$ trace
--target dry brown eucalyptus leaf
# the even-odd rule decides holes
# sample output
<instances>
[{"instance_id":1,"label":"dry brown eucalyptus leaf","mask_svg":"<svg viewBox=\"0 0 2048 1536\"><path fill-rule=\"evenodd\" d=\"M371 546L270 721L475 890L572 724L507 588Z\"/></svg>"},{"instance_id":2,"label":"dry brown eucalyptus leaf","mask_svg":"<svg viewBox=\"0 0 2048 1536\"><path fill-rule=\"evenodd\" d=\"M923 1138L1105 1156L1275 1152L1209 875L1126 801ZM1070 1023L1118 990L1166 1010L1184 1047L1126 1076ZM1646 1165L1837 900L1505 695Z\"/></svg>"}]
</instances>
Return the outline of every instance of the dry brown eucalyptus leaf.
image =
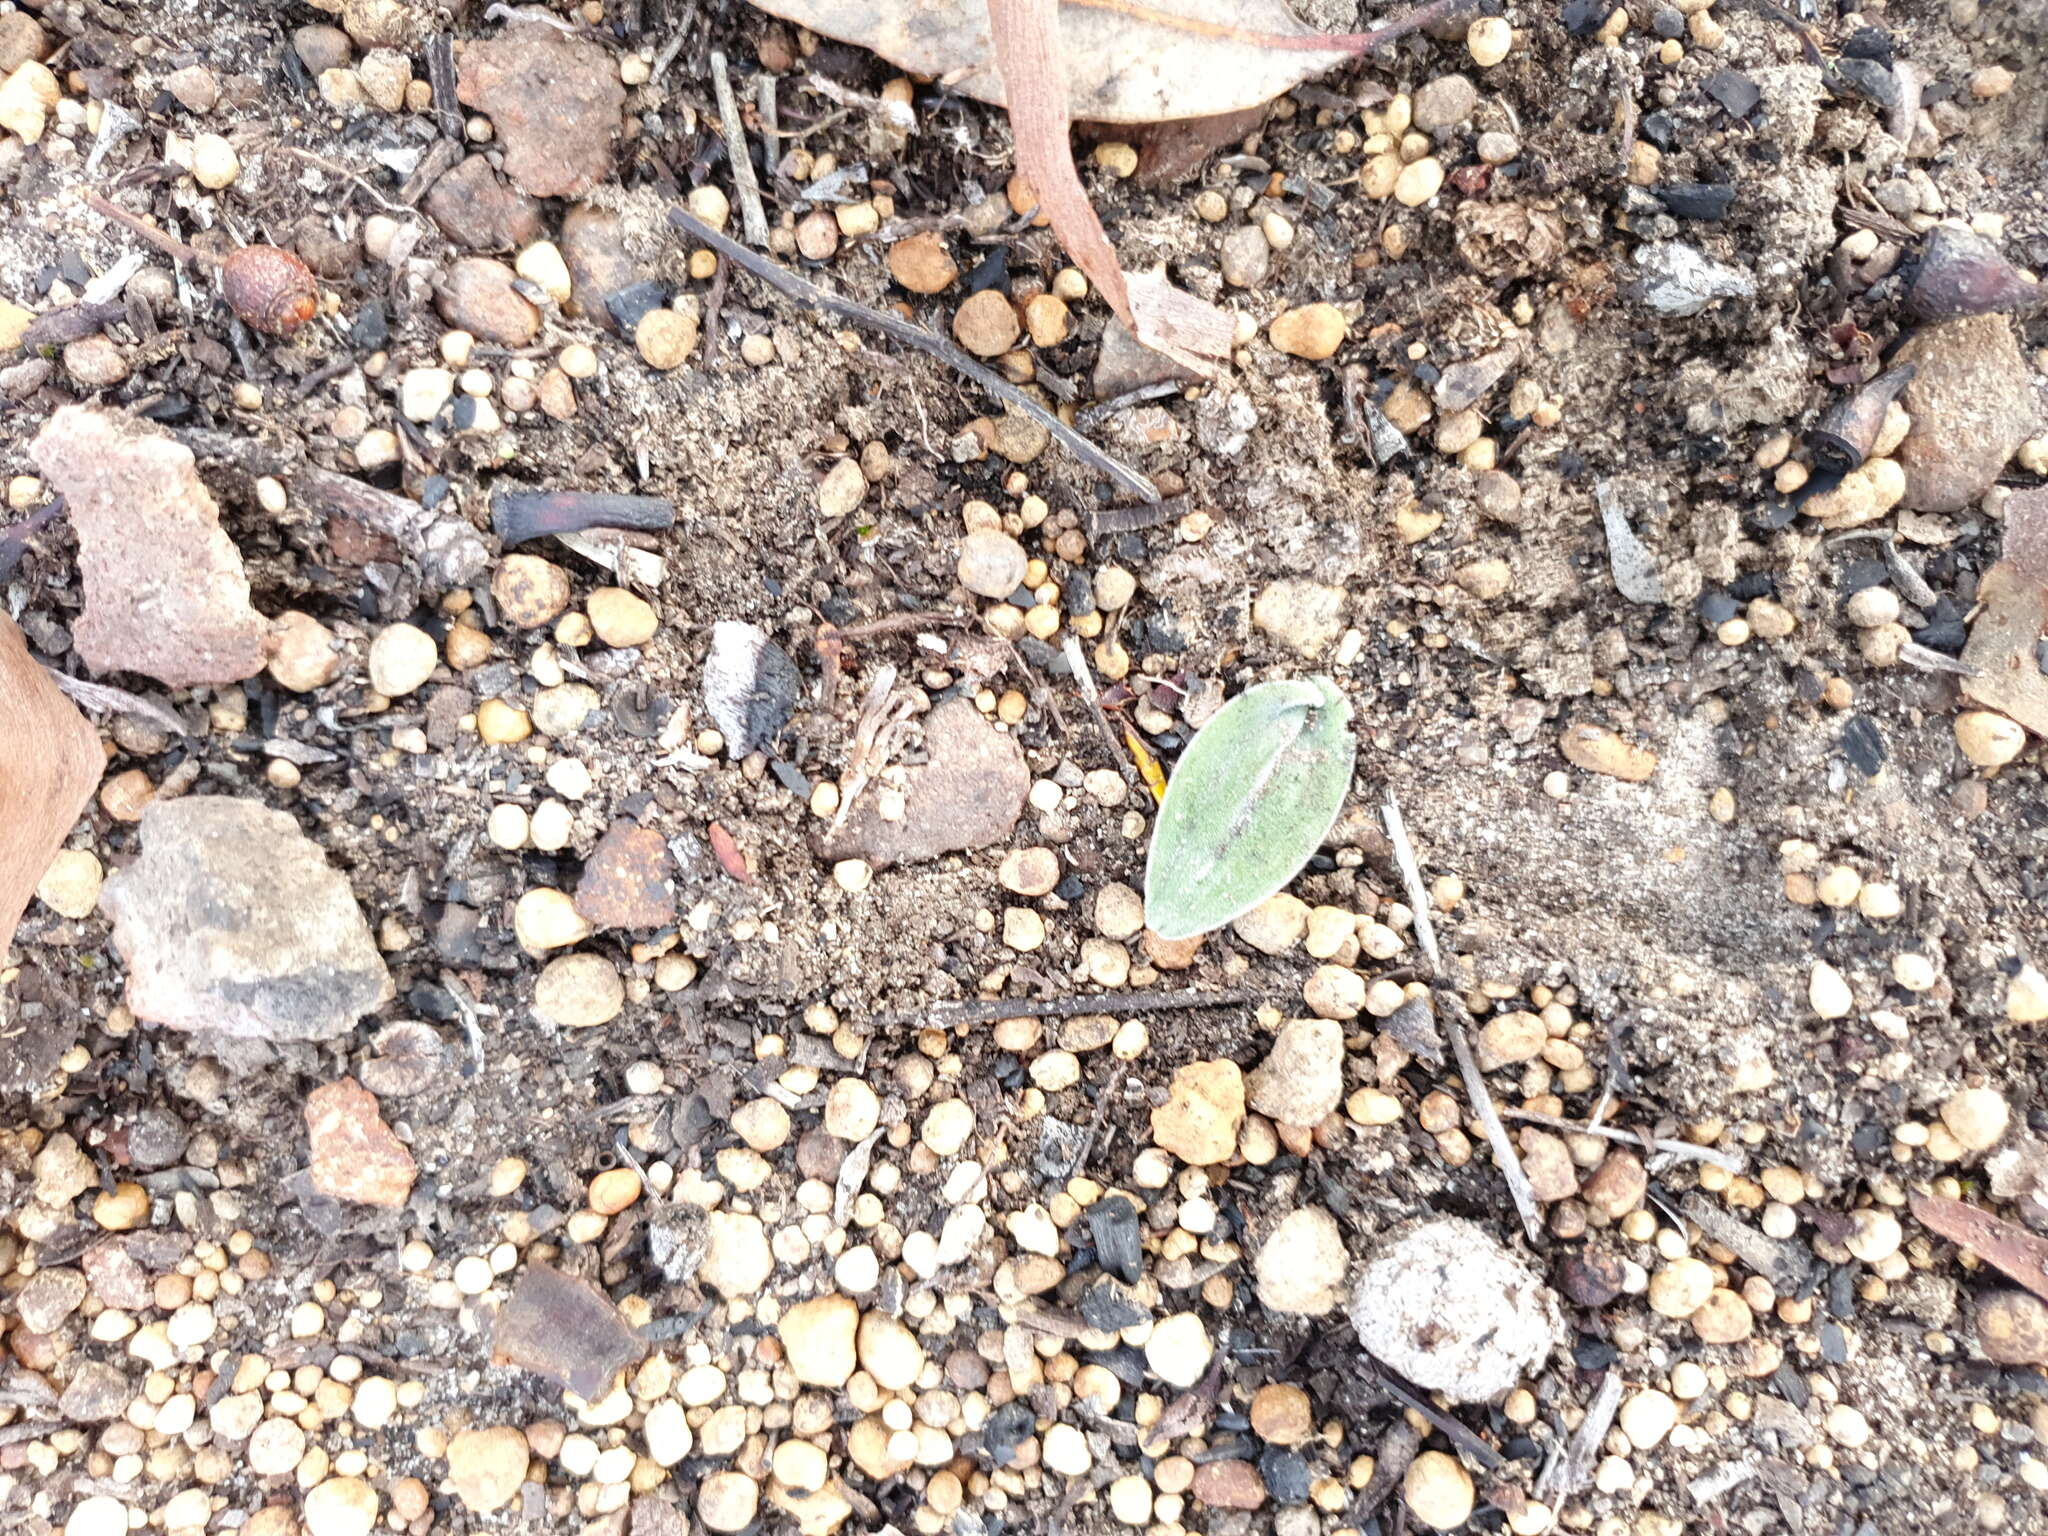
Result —
<instances>
[{"instance_id":1,"label":"dry brown eucalyptus leaf","mask_svg":"<svg viewBox=\"0 0 2048 1536\"><path fill-rule=\"evenodd\" d=\"M1912 1214L1933 1232L1969 1250L2036 1294L2048 1301L2048 1242L2011 1222L1961 1201L1933 1195L1914 1194L1909 1198Z\"/></svg>"},{"instance_id":2,"label":"dry brown eucalyptus leaf","mask_svg":"<svg viewBox=\"0 0 2048 1536\"><path fill-rule=\"evenodd\" d=\"M1070 255L1137 339L1197 375L1213 378L1233 336L1230 316L1207 302L1173 288L1160 273L1127 280L1074 167L1068 133L1074 120L1139 124L1213 116L1251 109L1308 78L1426 23L1457 0L1436 0L1371 33L1330 35L1308 28L1278 0L884 0L753 0L757 7L821 33L869 48L898 66L1010 111L1019 172L1040 197L1042 210Z\"/></svg>"},{"instance_id":3,"label":"dry brown eucalyptus leaf","mask_svg":"<svg viewBox=\"0 0 2048 1536\"><path fill-rule=\"evenodd\" d=\"M0 612L0 956L4 956L27 902L98 783L105 762L96 732L30 655L20 629Z\"/></svg>"},{"instance_id":4,"label":"dry brown eucalyptus leaf","mask_svg":"<svg viewBox=\"0 0 2048 1536\"><path fill-rule=\"evenodd\" d=\"M1130 303L1120 265L1074 167L1068 136L1070 117L1067 103L1058 87L1061 47L1059 6L1052 0L987 0L987 16L994 26L994 50L1012 124L1018 170L1030 184L1067 251L1120 318L1131 323Z\"/></svg>"},{"instance_id":5,"label":"dry brown eucalyptus leaf","mask_svg":"<svg viewBox=\"0 0 2048 1536\"><path fill-rule=\"evenodd\" d=\"M999 70L1008 101L1019 171L1035 190L1062 244L1137 339L1200 376L1214 377L1217 359L1227 356L1233 329L1231 317L1216 307L1170 286L1162 272L1127 280L1075 169L1071 153L1067 93L1062 84L1063 38L1059 0L988 0Z\"/></svg>"},{"instance_id":6,"label":"dry brown eucalyptus leaf","mask_svg":"<svg viewBox=\"0 0 2048 1536\"><path fill-rule=\"evenodd\" d=\"M1323 34L1307 26L1278 0L1059 0L1058 17L1069 90L1068 111L1073 120L1138 123L1207 116L1255 106L1427 21L1446 6L1434 4L1366 34ZM937 78L962 94L996 105L1008 105L994 56L988 0L752 0L758 8L823 34L868 48L912 74Z\"/></svg>"}]
</instances>

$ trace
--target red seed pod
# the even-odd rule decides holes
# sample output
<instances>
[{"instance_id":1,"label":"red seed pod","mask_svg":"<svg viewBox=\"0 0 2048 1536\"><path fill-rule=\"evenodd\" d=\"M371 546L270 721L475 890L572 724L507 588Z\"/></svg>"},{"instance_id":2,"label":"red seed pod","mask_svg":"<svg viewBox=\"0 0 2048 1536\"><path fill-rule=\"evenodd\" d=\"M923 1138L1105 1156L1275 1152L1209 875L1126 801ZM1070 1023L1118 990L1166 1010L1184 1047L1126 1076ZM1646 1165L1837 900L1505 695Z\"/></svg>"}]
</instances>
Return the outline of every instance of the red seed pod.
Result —
<instances>
[{"instance_id":1,"label":"red seed pod","mask_svg":"<svg viewBox=\"0 0 2048 1536\"><path fill-rule=\"evenodd\" d=\"M230 308L249 326L267 334L289 337L316 314L320 303L314 274L297 255L269 245L251 245L234 250L221 263L222 288Z\"/></svg>"},{"instance_id":2,"label":"red seed pod","mask_svg":"<svg viewBox=\"0 0 2048 1536\"><path fill-rule=\"evenodd\" d=\"M1928 320L2034 308L2048 301L2048 286L2028 279L1987 240L1975 233L1942 225L1929 234L1905 297L1905 307L1915 316Z\"/></svg>"}]
</instances>

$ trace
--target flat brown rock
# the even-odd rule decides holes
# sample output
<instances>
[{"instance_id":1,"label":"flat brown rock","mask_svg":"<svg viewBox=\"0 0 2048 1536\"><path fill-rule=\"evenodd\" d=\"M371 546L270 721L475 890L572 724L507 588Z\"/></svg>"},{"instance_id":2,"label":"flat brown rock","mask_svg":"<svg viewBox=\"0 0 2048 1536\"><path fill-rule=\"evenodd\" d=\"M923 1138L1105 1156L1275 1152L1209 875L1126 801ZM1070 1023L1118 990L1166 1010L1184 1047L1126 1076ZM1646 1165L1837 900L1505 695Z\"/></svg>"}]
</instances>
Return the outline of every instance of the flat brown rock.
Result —
<instances>
[{"instance_id":1,"label":"flat brown rock","mask_svg":"<svg viewBox=\"0 0 2048 1536\"><path fill-rule=\"evenodd\" d=\"M537 201L511 186L482 155L471 155L436 180L423 201L423 210L452 242L473 251L491 252L523 248L542 237L544 226Z\"/></svg>"},{"instance_id":2,"label":"flat brown rock","mask_svg":"<svg viewBox=\"0 0 2048 1536\"><path fill-rule=\"evenodd\" d=\"M827 859L862 858L876 867L929 860L947 853L982 848L1007 838L1021 811L1031 778L1017 741L992 727L967 699L952 699L933 709L923 722L927 762L909 771L902 820L885 820L879 812L879 795L864 794L838 835L827 839L823 852Z\"/></svg>"},{"instance_id":3,"label":"flat brown rock","mask_svg":"<svg viewBox=\"0 0 2048 1536\"><path fill-rule=\"evenodd\" d=\"M585 203L570 209L563 217L559 245L571 277L572 293L564 312L583 315L610 331L619 328L605 301L642 278L626 250L623 223L617 212Z\"/></svg>"},{"instance_id":4,"label":"flat brown rock","mask_svg":"<svg viewBox=\"0 0 2048 1536\"><path fill-rule=\"evenodd\" d=\"M533 1371L593 1402L608 1392L617 1371L641 1358L646 1347L605 1294L592 1285L540 1262L528 1263L496 1322L492 1342L492 1360Z\"/></svg>"},{"instance_id":5,"label":"flat brown rock","mask_svg":"<svg viewBox=\"0 0 2048 1536\"><path fill-rule=\"evenodd\" d=\"M0 956L4 956L31 895L89 799L105 765L96 732L28 652L24 638L12 619L0 612Z\"/></svg>"},{"instance_id":6,"label":"flat brown rock","mask_svg":"<svg viewBox=\"0 0 2048 1536\"><path fill-rule=\"evenodd\" d=\"M405 1205L416 1176L416 1162L382 1118L377 1099L351 1077L318 1087L308 1095L304 1110L308 1131L312 1185L321 1194L340 1201L393 1208Z\"/></svg>"},{"instance_id":7,"label":"flat brown rock","mask_svg":"<svg viewBox=\"0 0 2048 1536\"><path fill-rule=\"evenodd\" d=\"M1264 1503L1267 1489L1255 1464L1242 1460L1219 1460L1203 1463L1197 1467L1190 1490L1196 1501L1213 1509L1255 1510Z\"/></svg>"},{"instance_id":8,"label":"flat brown rock","mask_svg":"<svg viewBox=\"0 0 2048 1536\"><path fill-rule=\"evenodd\" d=\"M1905 506L1923 512L1959 511L1981 497L2040 421L2030 372L2010 322L2004 315L1987 314L1944 321L1916 332L1896 353L1896 364L1914 363L1919 370L1901 397L1913 425L1895 455L1906 475Z\"/></svg>"},{"instance_id":9,"label":"flat brown rock","mask_svg":"<svg viewBox=\"0 0 2048 1536\"><path fill-rule=\"evenodd\" d=\"M573 899L577 912L594 927L638 929L660 927L675 920L677 906L671 859L665 841L657 830L622 820L608 829L587 859Z\"/></svg>"},{"instance_id":10,"label":"flat brown rock","mask_svg":"<svg viewBox=\"0 0 2048 1536\"><path fill-rule=\"evenodd\" d=\"M174 687L235 682L255 675L265 664L266 619L250 605L248 581L239 551L220 526L218 507L198 476L192 453L161 430L117 413L69 405L54 412L31 447L31 456L52 488L64 495L77 536L86 609L72 628L79 654L94 672L134 671Z\"/></svg>"},{"instance_id":11,"label":"flat brown rock","mask_svg":"<svg viewBox=\"0 0 2048 1536\"><path fill-rule=\"evenodd\" d=\"M478 339L506 346L522 346L533 339L540 327L540 311L515 289L516 275L511 267L487 257L466 257L453 263L435 288L436 309L450 325L469 332Z\"/></svg>"},{"instance_id":12,"label":"flat brown rock","mask_svg":"<svg viewBox=\"0 0 2048 1536\"><path fill-rule=\"evenodd\" d=\"M468 41L457 50L459 101L488 115L504 153L505 171L518 186L534 197L572 197L582 194L610 174L614 139L621 127L625 91L610 53L595 44L541 24L518 24L493 39Z\"/></svg>"}]
</instances>

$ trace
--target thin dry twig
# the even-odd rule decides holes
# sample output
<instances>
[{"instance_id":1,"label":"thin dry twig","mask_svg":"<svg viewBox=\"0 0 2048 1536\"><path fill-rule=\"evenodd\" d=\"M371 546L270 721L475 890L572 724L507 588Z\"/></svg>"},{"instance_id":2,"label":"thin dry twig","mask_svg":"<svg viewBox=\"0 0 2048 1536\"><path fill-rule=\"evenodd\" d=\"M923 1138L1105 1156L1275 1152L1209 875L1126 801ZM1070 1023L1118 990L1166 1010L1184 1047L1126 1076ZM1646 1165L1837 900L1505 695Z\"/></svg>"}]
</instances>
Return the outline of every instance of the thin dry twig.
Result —
<instances>
[{"instance_id":1,"label":"thin dry twig","mask_svg":"<svg viewBox=\"0 0 2048 1536\"><path fill-rule=\"evenodd\" d=\"M1387 1368L1375 1361L1371 1366L1382 1387L1405 1408L1418 1414L1455 1443L1458 1448L1486 1469L1492 1470L1504 1465L1504 1457L1458 1420L1440 1411Z\"/></svg>"},{"instance_id":2,"label":"thin dry twig","mask_svg":"<svg viewBox=\"0 0 2048 1536\"><path fill-rule=\"evenodd\" d=\"M678 206L668 213L671 225L750 272L795 302L830 313L921 351L951 367L997 399L1030 417L1082 462L1111 479L1120 489L1149 503L1160 501L1160 492L1148 478L1096 446L1027 395L938 336L904 319L835 295L723 235Z\"/></svg>"},{"instance_id":3,"label":"thin dry twig","mask_svg":"<svg viewBox=\"0 0 2048 1536\"><path fill-rule=\"evenodd\" d=\"M1180 395L1186 387L1184 383L1173 380L1162 380L1136 387L1110 399L1090 406L1076 413L1077 424L1089 429L1128 408L1157 399Z\"/></svg>"},{"instance_id":4,"label":"thin dry twig","mask_svg":"<svg viewBox=\"0 0 2048 1536\"><path fill-rule=\"evenodd\" d=\"M1429 919L1427 891L1397 802L1390 796L1383 810L1383 818L1414 917L1417 934L1436 980L1432 991L1439 1003L1444 1033L1449 1040L1467 1092L1531 1242L1539 1241L1543 1230L1542 1212L1472 1051L1465 1027L1474 1022L1455 990L1443 978L1441 958Z\"/></svg>"},{"instance_id":5,"label":"thin dry twig","mask_svg":"<svg viewBox=\"0 0 2048 1536\"><path fill-rule=\"evenodd\" d=\"M1539 1241L1543 1231L1542 1211L1473 1054L1465 1027L1471 1018L1451 987L1440 982L1434 991L1443 1010L1443 1025L1473 1108L1480 1121L1530 1241Z\"/></svg>"},{"instance_id":6,"label":"thin dry twig","mask_svg":"<svg viewBox=\"0 0 2048 1536\"><path fill-rule=\"evenodd\" d=\"M1635 1146L1647 1146L1656 1151L1679 1158L1709 1163L1737 1174L1744 1172L1746 1162L1742 1155L1692 1143L1652 1137L1606 1125L1583 1123L1538 1112L1510 1107L1500 1111L1505 1118L1537 1124L1571 1134L1585 1134Z\"/></svg>"},{"instance_id":7,"label":"thin dry twig","mask_svg":"<svg viewBox=\"0 0 2048 1536\"><path fill-rule=\"evenodd\" d=\"M1063 652L1100 734L1129 789L1143 797L1145 792L1143 783L1123 746L1111 728L1101 704L1091 669L1077 637L1069 633L1065 640Z\"/></svg>"},{"instance_id":8,"label":"thin dry twig","mask_svg":"<svg viewBox=\"0 0 2048 1536\"><path fill-rule=\"evenodd\" d=\"M721 316L729 285L732 262L719 258L706 301L703 330L704 346L702 366L706 373L716 371Z\"/></svg>"},{"instance_id":9,"label":"thin dry twig","mask_svg":"<svg viewBox=\"0 0 2048 1536\"><path fill-rule=\"evenodd\" d=\"M964 628L971 622L966 616L932 613L897 613L842 627L831 626L831 635L843 641L924 628Z\"/></svg>"},{"instance_id":10,"label":"thin dry twig","mask_svg":"<svg viewBox=\"0 0 2048 1536\"><path fill-rule=\"evenodd\" d=\"M1595 1458L1619 1407L1623 1388L1622 1374L1611 1367L1606 1373L1581 1424L1561 1462L1553 1461L1544 1471L1536 1486L1537 1497L1548 1499L1554 1491L1558 1496L1568 1496L1584 1486L1591 1472Z\"/></svg>"},{"instance_id":11,"label":"thin dry twig","mask_svg":"<svg viewBox=\"0 0 2048 1536\"><path fill-rule=\"evenodd\" d=\"M767 222L738 104L729 75L726 57L722 50L714 49L709 54L709 65L718 107L721 132L732 168L745 237L752 245L765 246L768 239Z\"/></svg>"},{"instance_id":12,"label":"thin dry twig","mask_svg":"<svg viewBox=\"0 0 2048 1536\"><path fill-rule=\"evenodd\" d=\"M1181 991L1149 990L1051 999L977 999L882 1015L874 1021L878 1026L925 1021L935 1025L990 1023L1014 1017L1066 1017L1096 1013L1113 1015L1236 1006L1254 1002L1260 994L1250 990L1205 991L1190 989Z\"/></svg>"},{"instance_id":13,"label":"thin dry twig","mask_svg":"<svg viewBox=\"0 0 2048 1536\"><path fill-rule=\"evenodd\" d=\"M1383 819L1408 896L1418 940L1435 976L1442 976L1442 962L1429 912L1429 903L1416 858L1397 801L1390 795L1383 809Z\"/></svg>"}]
</instances>

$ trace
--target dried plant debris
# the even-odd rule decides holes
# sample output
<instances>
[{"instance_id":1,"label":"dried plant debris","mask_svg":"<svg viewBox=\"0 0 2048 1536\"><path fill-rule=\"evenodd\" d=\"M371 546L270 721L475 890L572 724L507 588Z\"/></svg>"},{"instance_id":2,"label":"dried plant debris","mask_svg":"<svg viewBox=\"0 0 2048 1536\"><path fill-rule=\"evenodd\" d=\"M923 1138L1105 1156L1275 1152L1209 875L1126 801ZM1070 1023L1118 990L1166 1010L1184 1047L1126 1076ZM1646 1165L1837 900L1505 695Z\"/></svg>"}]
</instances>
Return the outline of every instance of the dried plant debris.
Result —
<instances>
[{"instance_id":1,"label":"dried plant debris","mask_svg":"<svg viewBox=\"0 0 2048 1536\"><path fill-rule=\"evenodd\" d=\"M1631 526L1631 507L1638 521L1660 525L1669 514L1660 491L1611 480L1602 480L1594 490L1607 537L1611 567L1617 590L1632 603L1661 604L1666 600L1663 581L1654 558Z\"/></svg>"},{"instance_id":2,"label":"dried plant debris","mask_svg":"<svg viewBox=\"0 0 2048 1536\"><path fill-rule=\"evenodd\" d=\"M1305 25L1281 0L1157 0L1151 4L1058 4L1058 25L1069 92L1069 115L1078 122L1147 123L1214 116L1255 106L1400 34L1396 26L1362 34L1326 35ZM953 88L978 100L1005 105L1002 74L995 62L989 0L911 0L882 7L857 0L754 0L760 8L812 29L871 49L916 75L952 77Z\"/></svg>"},{"instance_id":3,"label":"dried plant debris","mask_svg":"<svg viewBox=\"0 0 2048 1536\"><path fill-rule=\"evenodd\" d=\"M771 747L793 711L801 684L795 665L762 628L738 621L722 620L713 625L711 649L705 660L703 688L706 711L724 736L727 750L734 759Z\"/></svg>"}]
</instances>

